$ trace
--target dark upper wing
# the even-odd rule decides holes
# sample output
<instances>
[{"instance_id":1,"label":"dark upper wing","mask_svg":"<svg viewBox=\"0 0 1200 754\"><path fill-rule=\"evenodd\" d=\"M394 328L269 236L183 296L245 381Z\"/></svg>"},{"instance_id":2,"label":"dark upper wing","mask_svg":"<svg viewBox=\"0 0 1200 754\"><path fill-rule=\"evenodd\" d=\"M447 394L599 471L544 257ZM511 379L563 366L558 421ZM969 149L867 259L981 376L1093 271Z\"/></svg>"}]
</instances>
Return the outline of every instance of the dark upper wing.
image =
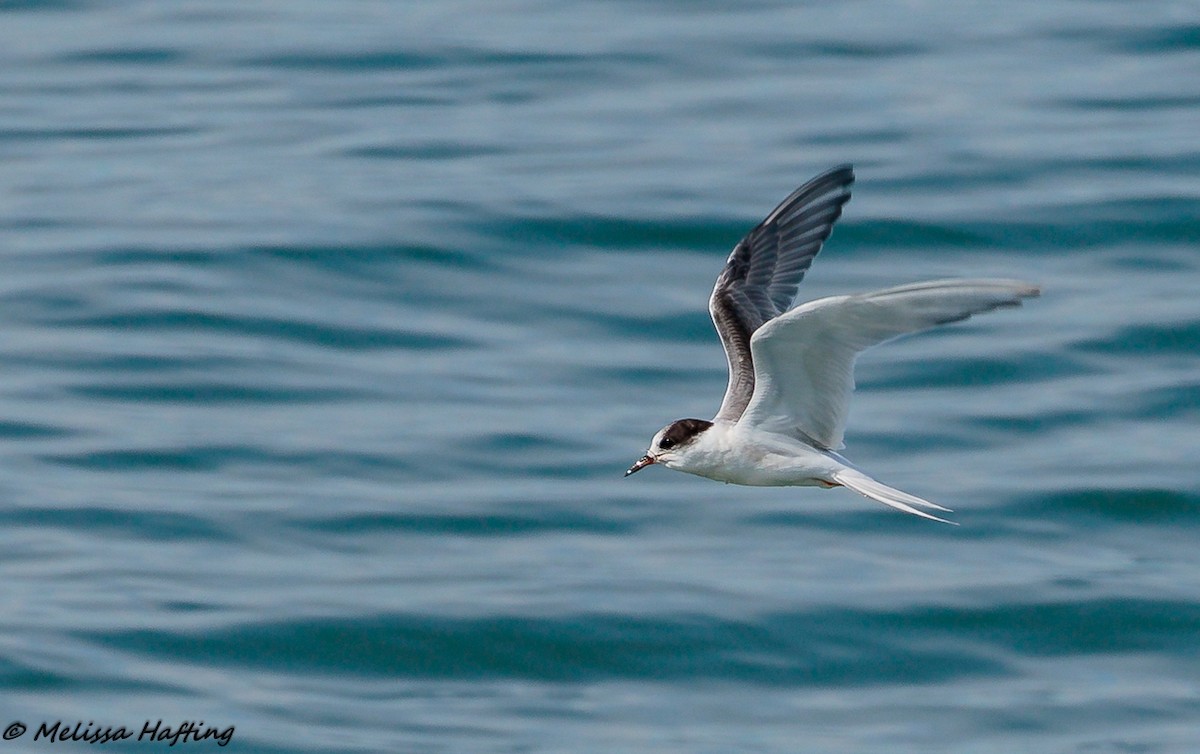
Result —
<instances>
[{"instance_id":1,"label":"dark upper wing","mask_svg":"<svg viewBox=\"0 0 1200 754\"><path fill-rule=\"evenodd\" d=\"M729 364L729 383L715 420L737 421L753 395L754 374L750 345L751 335L766 322L787 310L795 298L800 282L840 216L842 207L849 199L854 176L851 165L842 165L819 175L793 192L735 247L717 281L710 299L710 312L726 353Z\"/></svg>"}]
</instances>

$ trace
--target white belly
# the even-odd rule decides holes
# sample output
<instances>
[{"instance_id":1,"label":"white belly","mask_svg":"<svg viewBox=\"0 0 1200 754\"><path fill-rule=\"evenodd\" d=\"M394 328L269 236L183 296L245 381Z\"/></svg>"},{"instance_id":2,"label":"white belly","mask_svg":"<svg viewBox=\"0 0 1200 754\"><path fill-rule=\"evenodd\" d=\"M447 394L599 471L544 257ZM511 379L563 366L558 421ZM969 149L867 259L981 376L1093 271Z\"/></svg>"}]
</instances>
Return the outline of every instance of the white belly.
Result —
<instances>
[{"instance_id":1,"label":"white belly","mask_svg":"<svg viewBox=\"0 0 1200 754\"><path fill-rule=\"evenodd\" d=\"M711 429L703 435L714 435L708 438L702 437L701 452L692 454L686 466L670 464L672 468L724 482L752 486L830 486L831 473L845 465L831 455L792 438L771 433L737 431L731 428L728 432L713 433Z\"/></svg>"},{"instance_id":2,"label":"white belly","mask_svg":"<svg viewBox=\"0 0 1200 754\"><path fill-rule=\"evenodd\" d=\"M730 463L719 468L699 469L691 472L716 480L735 484L753 486L831 486L828 482L822 481L821 476L827 476L826 466L822 464L804 463L799 459L768 455L759 463Z\"/></svg>"}]
</instances>

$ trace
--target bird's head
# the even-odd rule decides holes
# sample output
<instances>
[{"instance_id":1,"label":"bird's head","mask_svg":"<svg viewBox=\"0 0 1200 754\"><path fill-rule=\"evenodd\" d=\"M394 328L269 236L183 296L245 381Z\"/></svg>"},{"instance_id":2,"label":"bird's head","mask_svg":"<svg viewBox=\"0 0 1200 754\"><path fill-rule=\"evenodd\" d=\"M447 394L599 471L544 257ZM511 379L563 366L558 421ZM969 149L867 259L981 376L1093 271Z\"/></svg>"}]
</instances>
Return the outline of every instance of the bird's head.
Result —
<instances>
[{"instance_id":1,"label":"bird's head","mask_svg":"<svg viewBox=\"0 0 1200 754\"><path fill-rule=\"evenodd\" d=\"M689 448L700 434L712 426L712 422L698 419L680 419L666 426L655 435L645 455L629 468L625 475L626 477L652 464L660 463L671 469L680 465Z\"/></svg>"}]
</instances>

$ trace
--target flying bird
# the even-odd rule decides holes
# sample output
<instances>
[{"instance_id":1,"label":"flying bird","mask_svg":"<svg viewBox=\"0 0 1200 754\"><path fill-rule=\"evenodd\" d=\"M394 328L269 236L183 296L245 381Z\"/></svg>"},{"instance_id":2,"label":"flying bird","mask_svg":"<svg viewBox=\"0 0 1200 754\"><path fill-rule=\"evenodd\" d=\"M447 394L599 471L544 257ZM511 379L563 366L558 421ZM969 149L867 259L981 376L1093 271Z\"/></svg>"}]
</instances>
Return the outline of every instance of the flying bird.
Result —
<instances>
[{"instance_id":1,"label":"flying bird","mask_svg":"<svg viewBox=\"0 0 1200 754\"><path fill-rule=\"evenodd\" d=\"M658 431L644 456L625 472L626 477L653 464L729 483L756 486L841 486L904 512L946 523L954 523L921 509L951 510L876 481L837 452L842 446L855 361L860 351L899 336L966 319L997 308L1018 306L1024 298L1040 295L1037 285L1006 279L934 280L865 293L820 298L791 309L800 284L849 199L855 176L850 164L824 172L796 190L735 246L713 288L708 307L728 359L729 378L723 401L713 420L679 419Z\"/></svg>"}]
</instances>

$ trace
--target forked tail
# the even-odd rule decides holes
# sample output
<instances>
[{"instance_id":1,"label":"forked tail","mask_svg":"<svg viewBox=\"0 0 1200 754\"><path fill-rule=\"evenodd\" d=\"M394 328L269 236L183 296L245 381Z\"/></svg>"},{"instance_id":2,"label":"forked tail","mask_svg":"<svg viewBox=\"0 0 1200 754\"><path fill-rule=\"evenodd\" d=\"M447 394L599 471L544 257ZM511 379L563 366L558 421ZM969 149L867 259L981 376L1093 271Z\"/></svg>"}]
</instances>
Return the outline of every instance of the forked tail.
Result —
<instances>
[{"instance_id":1,"label":"forked tail","mask_svg":"<svg viewBox=\"0 0 1200 754\"><path fill-rule=\"evenodd\" d=\"M957 523L919 510L916 506L947 512L953 511L886 485L853 468L842 468L832 474L833 479L838 483L864 496L904 512L936 521L956 525Z\"/></svg>"}]
</instances>

